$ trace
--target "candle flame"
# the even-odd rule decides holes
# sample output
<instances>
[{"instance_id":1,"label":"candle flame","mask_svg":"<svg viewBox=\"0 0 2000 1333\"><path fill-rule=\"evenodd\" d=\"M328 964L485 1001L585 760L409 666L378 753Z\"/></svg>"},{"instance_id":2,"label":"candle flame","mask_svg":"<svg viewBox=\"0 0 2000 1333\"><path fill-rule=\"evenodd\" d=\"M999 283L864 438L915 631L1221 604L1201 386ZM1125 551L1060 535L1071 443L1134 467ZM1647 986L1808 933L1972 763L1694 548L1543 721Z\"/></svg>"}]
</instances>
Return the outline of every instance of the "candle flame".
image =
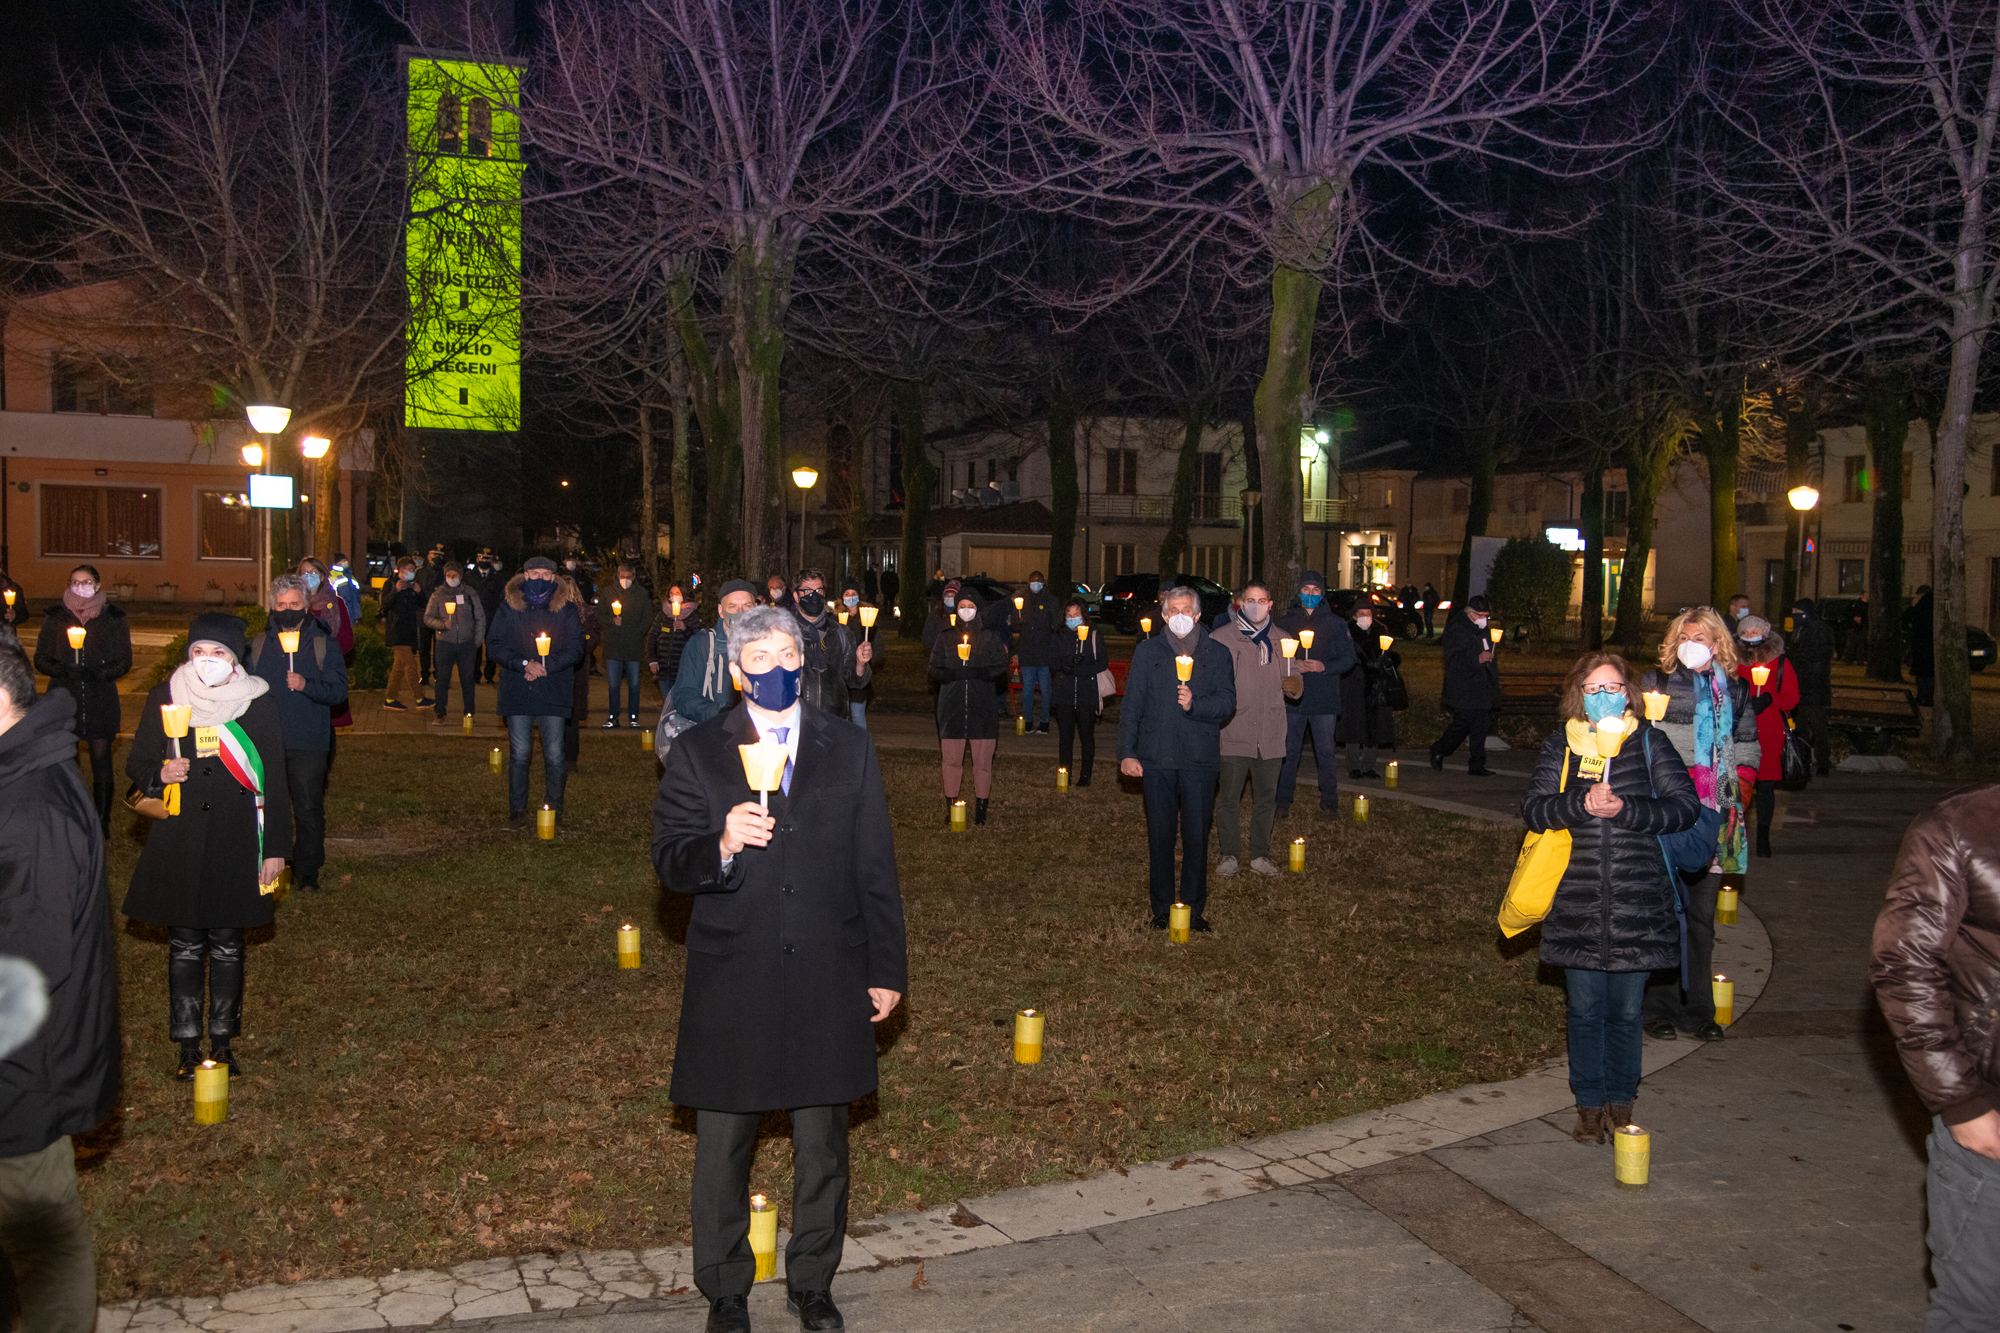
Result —
<instances>
[{"instance_id":1,"label":"candle flame","mask_svg":"<svg viewBox=\"0 0 2000 1333\"><path fill-rule=\"evenodd\" d=\"M216 1067L214 1060L204 1060L202 1063L201 1068L206 1069L212 1069Z\"/></svg>"},{"instance_id":2,"label":"candle flame","mask_svg":"<svg viewBox=\"0 0 2000 1333\"><path fill-rule=\"evenodd\" d=\"M768 1207L766 1196L761 1193L756 1193L751 1196L751 1205L753 1209L763 1209Z\"/></svg>"},{"instance_id":3,"label":"candle flame","mask_svg":"<svg viewBox=\"0 0 2000 1333\"><path fill-rule=\"evenodd\" d=\"M1035 1014L1035 1010L1031 1008L1022 1011L1024 1017L1033 1017Z\"/></svg>"}]
</instances>

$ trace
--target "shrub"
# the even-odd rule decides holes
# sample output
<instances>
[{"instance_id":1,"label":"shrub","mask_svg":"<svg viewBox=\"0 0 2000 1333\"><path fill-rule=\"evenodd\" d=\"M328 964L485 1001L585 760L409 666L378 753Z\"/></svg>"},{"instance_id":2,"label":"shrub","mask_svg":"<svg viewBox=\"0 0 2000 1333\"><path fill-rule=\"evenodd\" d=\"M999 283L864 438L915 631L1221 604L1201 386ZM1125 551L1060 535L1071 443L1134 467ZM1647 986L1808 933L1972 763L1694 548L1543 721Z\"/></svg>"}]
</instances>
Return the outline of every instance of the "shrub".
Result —
<instances>
[{"instance_id":1,"label":"shrub","mask_svg":"<svg viewBox=\"0 0 2000 1333\"><path fill-rule=\"evenodd\" d=\"M380 631L374 628L357 628L354 632L354 659L348 673L350 690L372 690L385 688L393 656Z\"/></svg>"},{"instance_id":2,"label":"shrub","mask_svg":"<svg viewBox=\"0 0 2000 1333\"><path fill-rule=\"evenodd\" d=\"M360 601L360 613L356 628L365 625L374 625L379 618L380 605L379 598L371 596L364 596Z\"/></svg>"},{"instance_id":3,"label":"shrub","mask_svg":"<svg viewBox=\"0 0 2000 1333\"><path fill-rule=\"evenodd\" d=\"M1511 539L1496 556L1485 594L1494 613L1511 622L1525 626L1532 637L1553 637L1562 628L1567 616L1573 577L1572 556L1541 537Z\"/></svg>"}]
</instances>

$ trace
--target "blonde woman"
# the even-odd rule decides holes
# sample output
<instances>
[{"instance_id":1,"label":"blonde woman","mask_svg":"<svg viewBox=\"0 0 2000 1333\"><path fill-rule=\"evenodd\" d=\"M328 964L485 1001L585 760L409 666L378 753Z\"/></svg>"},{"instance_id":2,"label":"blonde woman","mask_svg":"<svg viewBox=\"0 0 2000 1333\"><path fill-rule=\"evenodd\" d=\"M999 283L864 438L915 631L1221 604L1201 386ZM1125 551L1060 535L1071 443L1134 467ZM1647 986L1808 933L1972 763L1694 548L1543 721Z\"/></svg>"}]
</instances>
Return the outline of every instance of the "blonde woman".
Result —
<instances>
[{"instance_id":1,"label":"blonde woman","mask_svg":"<svg viewBox=\"0 0 2000 1333\"><path fill-rule=\"evenodd\" d=\"M1734 675L1738 660L1734 636L1713 607L1685 608L1670 624L1660 646L1658 670L1645 673L1642 690L1667 695L1666 717L1655 725L1661 736L1672 744L1691 775L1702 804L1723 815L1712 871L1681 877L1687 929L1686 967L1648 987L1642 1012L1646 1034L1671 1040L1682 1031L1706 1040L1720 1040L1724 1033L1715 1020L1709 977L1716 901L1723 877L1740 881L1747 870L1748 849L1743 800L1745 791L1754 788L1760 755L1756 713L1772 699L1768 693L1753 699L1748 683ZM1680 976L1691 978L1684 992Z\"/></svg>"}]
</instances>

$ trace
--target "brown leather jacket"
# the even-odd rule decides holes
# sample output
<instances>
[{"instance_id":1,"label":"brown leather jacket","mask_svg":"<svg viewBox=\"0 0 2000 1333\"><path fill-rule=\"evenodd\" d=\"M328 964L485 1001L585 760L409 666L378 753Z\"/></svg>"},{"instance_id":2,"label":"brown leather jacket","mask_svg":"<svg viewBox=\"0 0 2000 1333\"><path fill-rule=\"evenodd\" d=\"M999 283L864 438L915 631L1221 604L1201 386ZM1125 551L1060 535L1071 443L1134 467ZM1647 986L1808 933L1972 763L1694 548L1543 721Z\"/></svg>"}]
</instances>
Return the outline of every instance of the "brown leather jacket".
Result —
<instances>
[{"instance_id":1,"label":"brown leather jacket","mask_svg":"<svg viewBox=\"0 0 2000 1333\"><path fill-rule=\"evenodd\" d=\"M2000 1106L2000 782L1953 795L1916 820L1906 832L1873 938L1870 975L1909 1077L1926 1106L1950 1124L1964 1123Z\"/></svg>"}]
</instances>

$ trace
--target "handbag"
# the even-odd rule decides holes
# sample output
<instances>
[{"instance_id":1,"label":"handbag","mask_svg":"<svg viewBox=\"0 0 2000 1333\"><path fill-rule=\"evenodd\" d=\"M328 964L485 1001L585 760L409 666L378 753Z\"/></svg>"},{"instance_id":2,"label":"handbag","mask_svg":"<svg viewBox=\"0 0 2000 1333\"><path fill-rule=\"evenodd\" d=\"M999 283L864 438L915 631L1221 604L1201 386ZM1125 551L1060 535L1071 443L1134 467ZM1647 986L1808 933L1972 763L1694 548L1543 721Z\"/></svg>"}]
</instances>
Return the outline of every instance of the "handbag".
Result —
<instances>
[{"instance_id":1,"label":"handbag","mask_svg":"<svg viewBox=\"0 0 2000 1333\"><path fill-rule=\"evenodd\" d=\"M123 800L128 809L148 818L161 819L172 817L179 813L179 783L165 787L160 796L150 796L135 782Z\"/></svg>"},{"instance_id":2,"label":"handbag","mask_svg":"<svg viewBox=\"0 0 2000 1333\"><path fill-rule=\"evenodd\" d=\"M1100 705L1105 700L1117 693L1116 678L1108 668L1097 673L1096 682Z\"/></svg>"},{"instance_id":3,"label":"handbag","mask_svg":"<svg viewBox=\"0 0 2000 1333\"><path fill-rule=\"evenodd\" d=\"M1545 832L1530 831L1526 834L1498 916L1498 923L1503 934L1511 939L1545 918L1551 909L1557 888L1567 868L1572 846L1572 837L1569 829L1552 829ZM1570 752L1565 747L1558 791L1565 790Z\"/></svg>"},{"instance_id":4,"label":"handbag","mask_svg":"<svg viewBox=\"0 0 2000 1333\"><path fill-rule=\"evenodd\" d=\"M1812 773L1812 756L1810 747L1803 735L1798 732L1795 721L1789 714L1783 718L1784 734L1781 752L1779 789L1791 792L1803 790L1809 785Z\"/></svg>"}]
</instances>

